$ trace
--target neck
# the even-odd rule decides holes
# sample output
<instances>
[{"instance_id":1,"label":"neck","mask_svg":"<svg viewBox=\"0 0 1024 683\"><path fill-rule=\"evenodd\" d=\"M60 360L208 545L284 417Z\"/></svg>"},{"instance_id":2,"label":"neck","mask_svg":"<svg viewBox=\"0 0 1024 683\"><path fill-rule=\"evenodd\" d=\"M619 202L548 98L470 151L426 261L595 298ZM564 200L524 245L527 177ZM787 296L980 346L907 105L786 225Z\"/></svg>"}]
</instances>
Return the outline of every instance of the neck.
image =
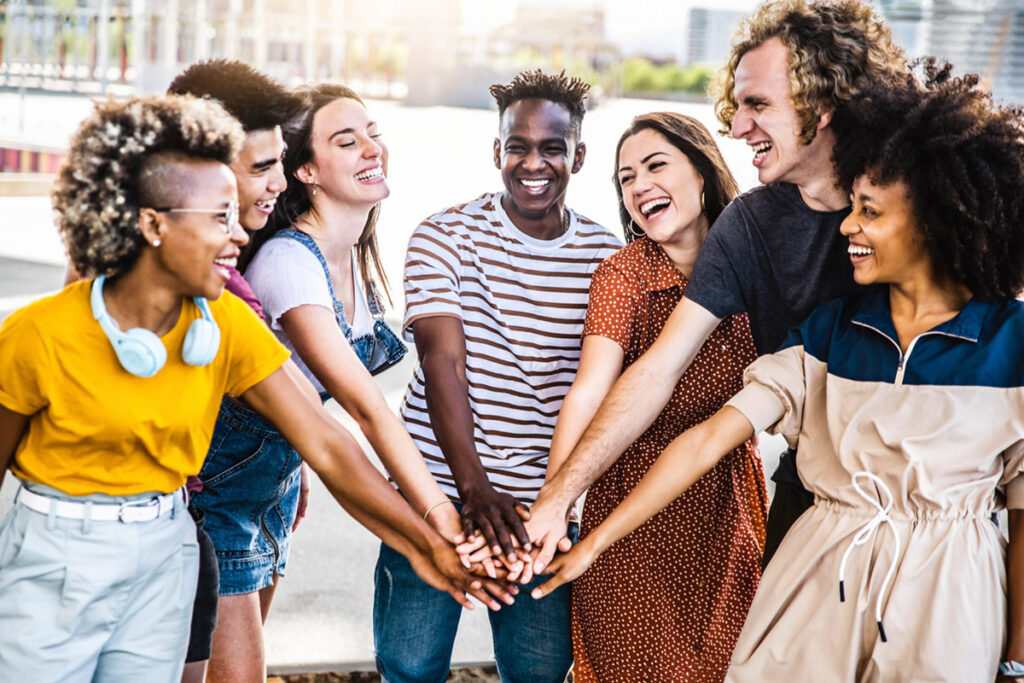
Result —
<instances>
[{"instance_id":1,"label":"neck","mask_svg":"<svg viewBox=\"0 0 1024 683\"><path fill-rule=\"evenodd\" d=\"M138 327L149 330L160 336L170 331L178 320L184 295L175 289L169 278L161 277L159 271L151 267L149 255L144 253L133 268L112 281L108 279L104 284L103 297L109 315L115 320L122 331Z\"/></svg>"},{"instance_id":2,"label":"neck","mask_svg":"<svg viewBox=\"0 0 1024 683\"><path fill-rule=\"evenodd\" d=\"M835 211L849 206L849 195L837 186L838 180L835 173L832 155L834 144L834 135L829 127L819 131L806 151L798 178L793 181L797 186L803 200L814 211Z\"/></svg>"},{"instance_id":3,"label":"neck","mask_svg":"<svg viewBox=\"0 0 1024 683\"><path fill-rule=\"evenodd\" d=\"M328 260L347 253L355 246L363 232L369 212L372 208L352 206L334 202L326 198L316 197L309 210L300 216L296 222L296 227L313 236Z\"/></svg>"},{"instance_id":4,"label":"neck","mask_svg":"<svg viewBox=\"0 0 1024 683\"><path fill-rule=\"evenodd\" d=\"M971 300L971 293L966 287L943 278L937 278L929 274L911 278L889 286L890 308L894 321L898 319L913 321L935 318L952 318Z\"/></svg>"},{"instance_id":5,"label":"neck","mask_svg":"<svg viewBox=\"0 0 1024 683\"><path fill-rule=\"evenodd\" d=\"M691 275L700 250L707 236L709 225L706 215L702 213L692 225L684 230L679 239L672 242L659 244L682 275L688 279Z\"/></svg>"},{"instance_id":6,"label":"neck","mask_svg":"<svg viewBox=\"0 0 1024 683\"><path fill-rule=\"evenodd\" d=\"M540 240L553 240L564 234L567 228L564 200L560 200L553 203L546 213L538 217L528 217L516 212L507 192L501 198L502 207L515 227L530 237Z\"/></svg>"}]
</instances>

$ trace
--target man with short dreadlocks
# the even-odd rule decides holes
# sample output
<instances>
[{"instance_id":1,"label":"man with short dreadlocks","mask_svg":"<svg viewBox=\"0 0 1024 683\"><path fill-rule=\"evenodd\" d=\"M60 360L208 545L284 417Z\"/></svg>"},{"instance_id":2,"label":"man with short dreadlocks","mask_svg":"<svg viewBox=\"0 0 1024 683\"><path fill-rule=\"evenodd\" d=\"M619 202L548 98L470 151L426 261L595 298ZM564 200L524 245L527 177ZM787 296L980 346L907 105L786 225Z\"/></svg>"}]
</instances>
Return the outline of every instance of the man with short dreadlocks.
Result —
<instances>
[{"instance_id":1,"label":"man with short dreadlocks","mask_svg":"<svg viewBox=\"0 0 1024 683\"><path fill-rule=\"evenodd\" d=\"M419 360L401 408L403 420L443 490L461 509L466 534L480 533L494 552L516 567L515 539L524 551L530 546L520 517L543 484L552 434L561 402L575 375L591 275L596 266L622 244L609 231L563 206L569 177L583 166L586 148L580 137L588 86L578 79L536 71L518 74L511 83L490 88L499 108L499 136L493 142L493 157L505 189L447 209L423 221L412 235L406 259L404 336L416 344ZM461 609L455 602L417 578L405 558L382 544L375 580L374 630L378 669L386 681L434 683L446 680ZM572 662L568 589L544 601L523 599L490 614L496 661L503 681L518 683L562 682Z\"/></svg>"}]
</instances>

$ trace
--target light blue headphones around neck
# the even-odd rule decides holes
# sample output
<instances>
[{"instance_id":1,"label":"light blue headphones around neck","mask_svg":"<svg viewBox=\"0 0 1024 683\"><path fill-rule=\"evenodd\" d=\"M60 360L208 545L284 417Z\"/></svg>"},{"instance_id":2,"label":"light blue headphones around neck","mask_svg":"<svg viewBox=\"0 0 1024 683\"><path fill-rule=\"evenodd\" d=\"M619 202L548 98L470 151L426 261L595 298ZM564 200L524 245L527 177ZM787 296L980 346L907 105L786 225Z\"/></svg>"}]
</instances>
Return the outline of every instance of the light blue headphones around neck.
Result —
<instances>
[{"instance_id":1,"label":"light blue headphones around neck","mask_svg":"<svg viewBox=\"0 0 1024 683\"><path fill-rule=\"evenodd\" d=\"M100 275L94 279L91 289L91 305L93 314L110 341L123 368L133 375L145 378L155 375L166 363L166 350L162 341L155 333L143 328L135 328L122 332L117 323L107 312L102 295L106 275ZM197 297L193 299L203 316L191 323L182 346L182 358L186 364L194 366L205 366L213 361L219 349L220 332L205 298Z\"/></svg>"}]
</instances>

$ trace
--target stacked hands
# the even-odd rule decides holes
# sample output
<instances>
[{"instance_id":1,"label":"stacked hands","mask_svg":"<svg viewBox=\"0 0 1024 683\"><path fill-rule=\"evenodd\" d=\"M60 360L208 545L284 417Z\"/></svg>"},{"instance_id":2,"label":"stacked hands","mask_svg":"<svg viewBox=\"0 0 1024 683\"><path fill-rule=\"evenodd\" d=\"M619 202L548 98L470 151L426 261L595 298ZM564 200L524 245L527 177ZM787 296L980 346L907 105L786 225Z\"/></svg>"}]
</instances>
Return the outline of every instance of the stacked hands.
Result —
<instances>
[{"instance_id":1,"label":"stacked hands","mask_svg":"<svg viewBox=\"0 0 1024 683\"><path fill-rule=\"evenodd\" d=\"M597 556L586 542L574 547L567 535L568 512L559 510L562 506L538 502L531 511L511 495L497 492L487 486L486 493L466 495L461 517L453 504L439 506L428 513L428 520L441 536L451 542L461 565L443 573L455 584L456 589L446 588L464 607L473 608L466 594L473 596L492 610L501 609L498 600L511 605L521 589L517 586L531 583L535 577L545 572L555 575L532 590L531 595L535 599L543 597L582 574ZM439 567L447 567L450 560L443 564L439 557L434 563Z\"/></svg>"}]
</instances>

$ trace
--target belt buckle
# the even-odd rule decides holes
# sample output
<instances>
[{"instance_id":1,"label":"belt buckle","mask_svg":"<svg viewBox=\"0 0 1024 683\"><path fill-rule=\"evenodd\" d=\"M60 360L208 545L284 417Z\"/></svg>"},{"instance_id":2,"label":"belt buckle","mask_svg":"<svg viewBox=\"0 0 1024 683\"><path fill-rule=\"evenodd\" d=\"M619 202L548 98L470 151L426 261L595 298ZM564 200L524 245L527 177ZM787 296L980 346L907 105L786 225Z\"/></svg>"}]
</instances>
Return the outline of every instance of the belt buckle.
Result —
<instances>
[{"instance_id":1,"label":"belt buckle","mask_svg":"<svg viewBox=\"0 0 1024 683\"><path fill-rule=\"evenodd\" d=\"M118 518L122 523L134 523L143 521L142 513L156 506L159 507L159 500L154 498L146 501L125 503L121 504L119 511Z\"/></svg>"}]
</instances>

